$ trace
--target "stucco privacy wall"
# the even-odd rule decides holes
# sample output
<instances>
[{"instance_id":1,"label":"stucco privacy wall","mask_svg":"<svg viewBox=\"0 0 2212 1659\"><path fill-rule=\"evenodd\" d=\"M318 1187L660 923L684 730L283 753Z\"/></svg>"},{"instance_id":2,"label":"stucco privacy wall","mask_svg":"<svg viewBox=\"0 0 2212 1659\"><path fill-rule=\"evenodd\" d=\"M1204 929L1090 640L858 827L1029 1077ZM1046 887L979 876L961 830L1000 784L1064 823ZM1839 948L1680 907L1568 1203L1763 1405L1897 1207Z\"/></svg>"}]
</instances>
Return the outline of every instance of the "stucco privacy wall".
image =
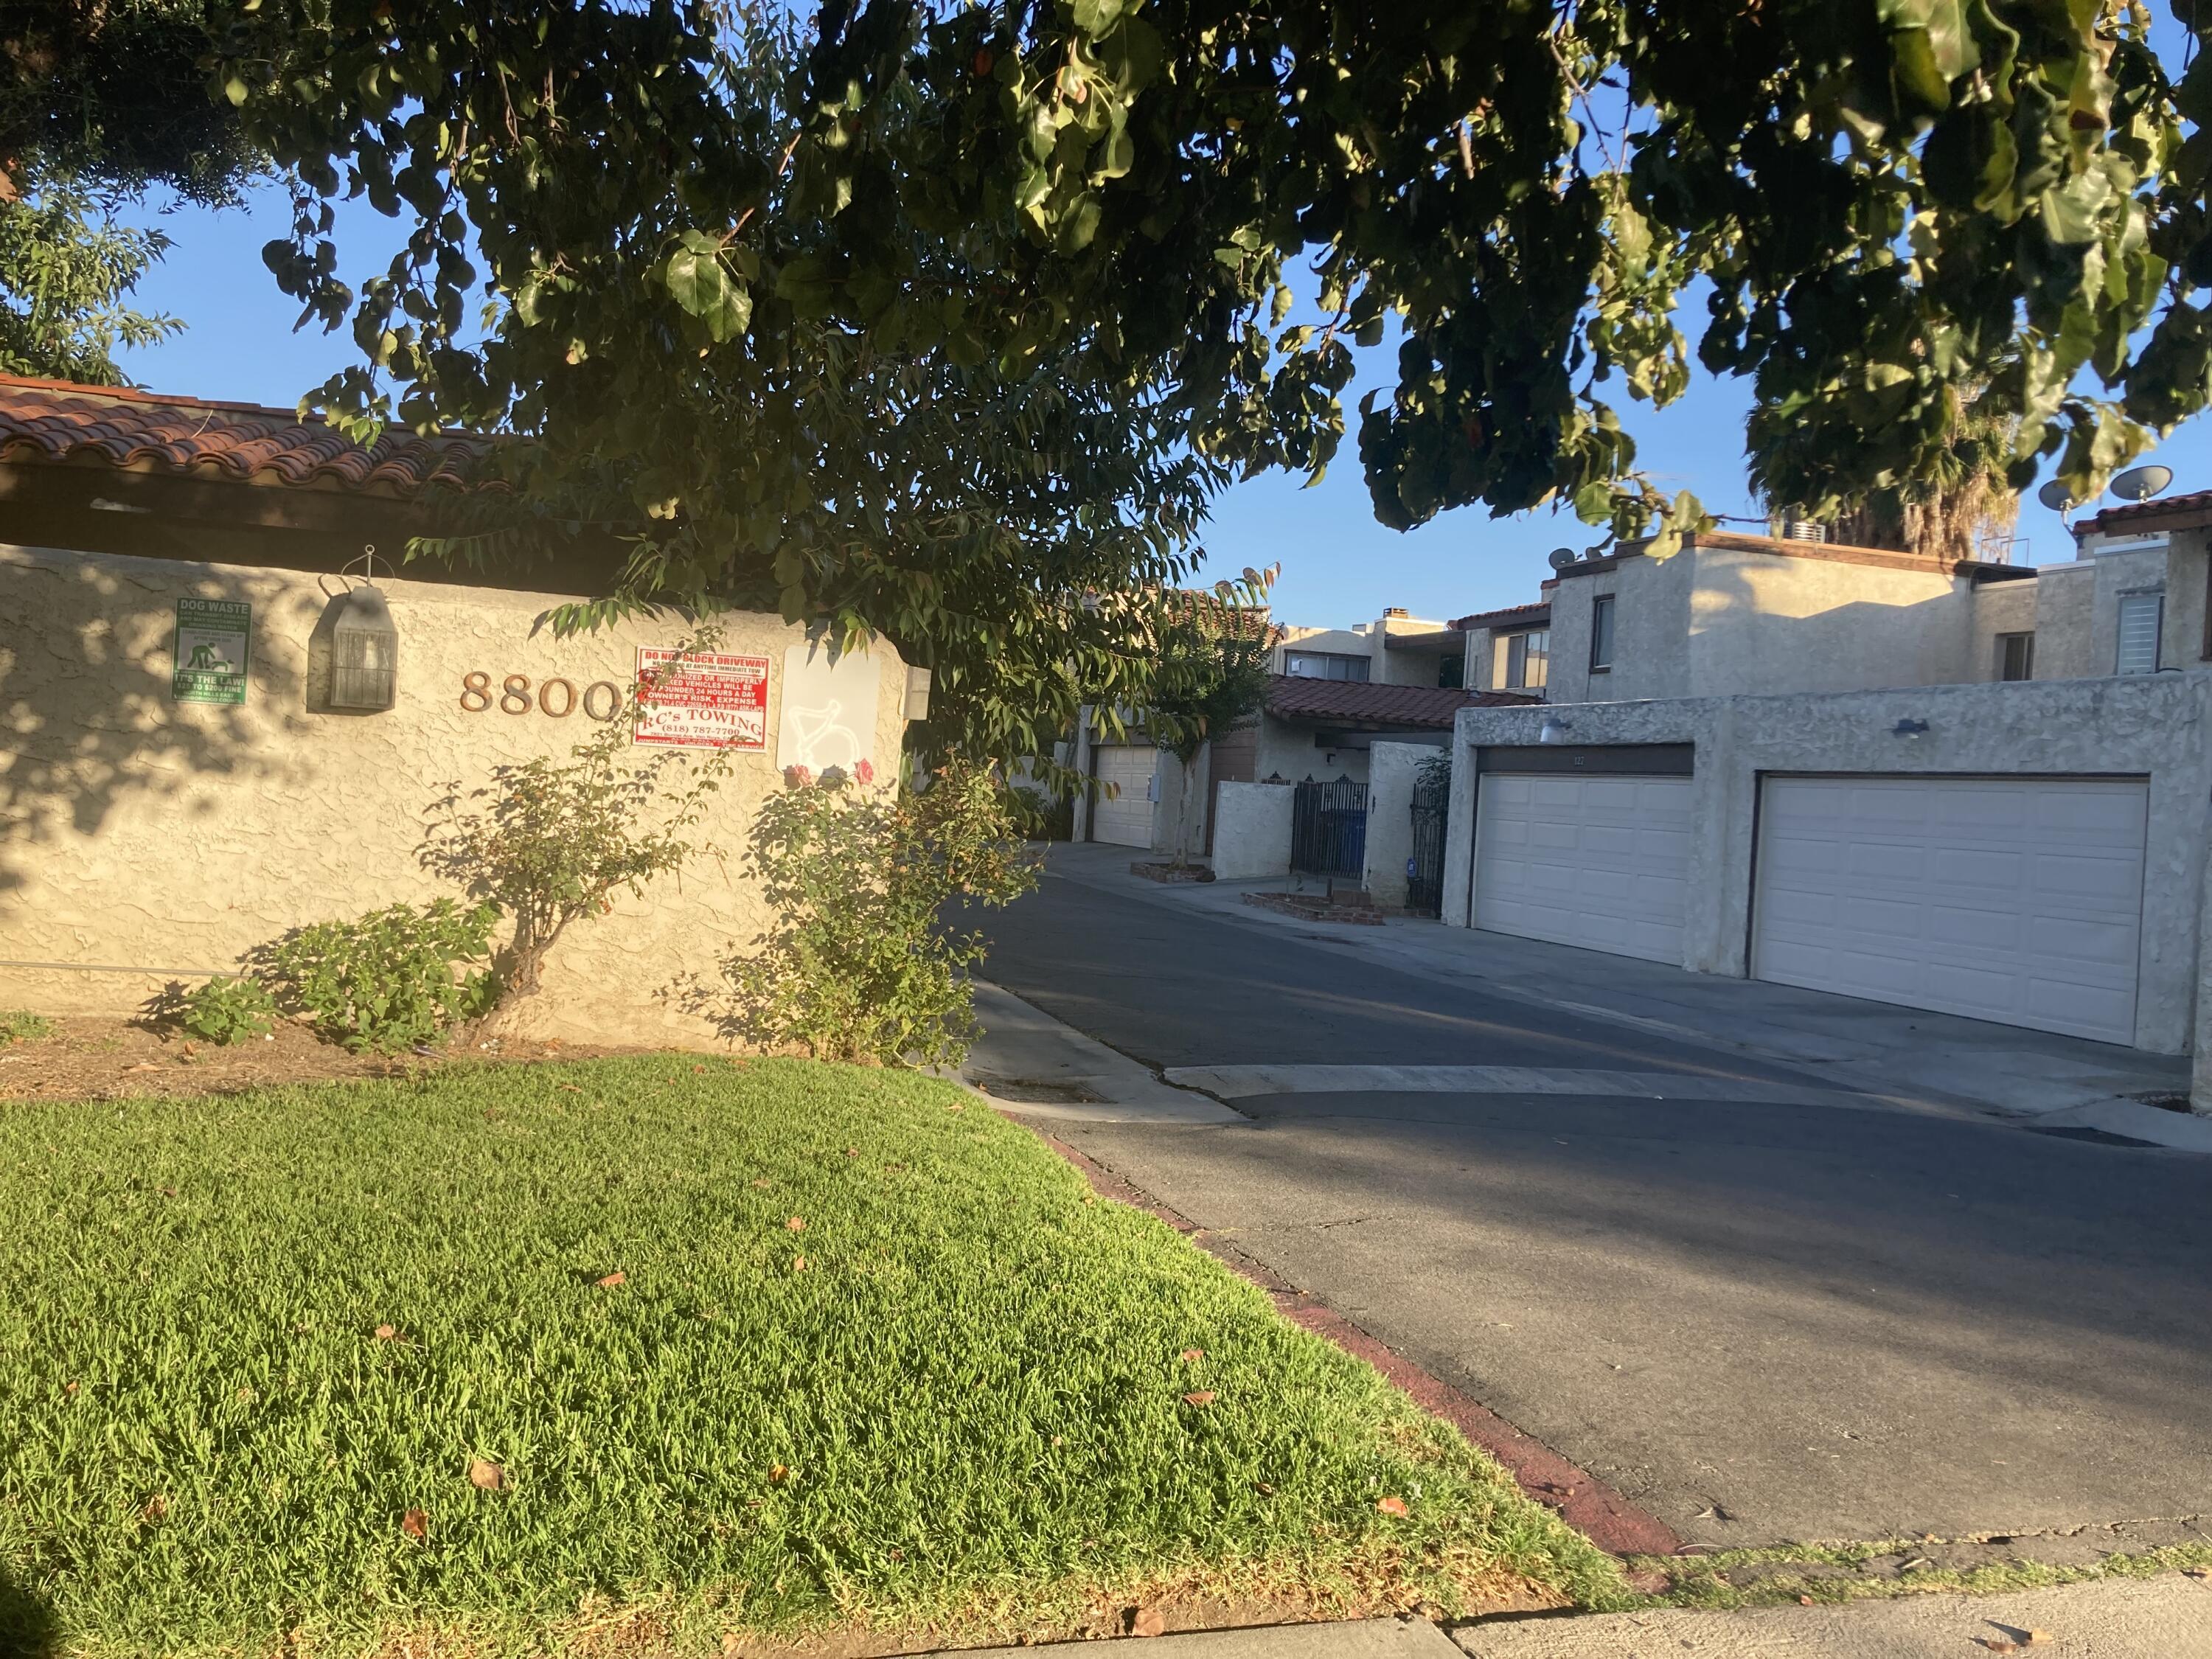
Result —
<instances>
[{"instance_id":1,"label":"stucco privacy wall","mask_svg":"<svg viewBox=\"0 0 2212 1659\"><path fill-rule=\"evenodd\" d=\"M1413 790L1422 764L1437 759L1439 751L1433 746L1376 742L1370 751L1364 886L1376 904L1395 908L1406 905L1408 888L1407 865L1413 854L1412 806Z\"/></svg>"},{"instance_id":2,"label":"stucco privacy wall","mask_svg":"<svg viewBox=\"0 0 2212 1659\"><path fill-rule=\"evenodd\" d=\"M452 781L474 787L500 763L566 755L599 729L582 708L557 719L539 706L543 682L629 684L639 646L682 643L681 620L635 621L562 641L538 620L560 597L399 580L382 581L400 637L398 707L382 714L319 713L326 687L310 682L310 645L337 580L292 571L0 547L0 1004L61 1012L116 1012L133 1008L168 978L232 969L240 953L296 926L454 890L416 867L427 811ZM541 1034L623 1042L702 1041L711 1028L659 994L684 973L713 974L717 958L750 945L765 917L739 872L745 834L760 802L781 784L777 761L787 651L805 632L769 616L725 615L719 649L769 658L768 751L736 754L700 833L722 851L574 930L555 953L527 1019ZM251 674L243 706L182 704L171 698L172 640L180 597L246 600L252 607ZM903 668L887 646L878 645L874 708L844 713L884 776L895 776L903 726ZM529 682L529 712L501 712L501 690L510 675ZM490 708L463 709L464 676L488 675Z\"/></svg>"},{"instance_id":3,"label":"stucco privacy wall","mask_svg":"<svg viewBox=\"0 0 2212 1659\"><path fill-rule=\"evenodd\" d=\"M1224 781L1217 789L1215 836L1210 865L1218 880L1235 880L1288 874L1292 836L1294 789L1287 785Z\"/></svg>"},{"instance_id":4,"label":"stucco privacy wall","mask_svg":"<svg viewBox=\"0 0 2212 1659\"><path fill-rule=\"evenodd\" d=\"M2212 672L2096 679L1924 687L1842 695L1686 699L1585 706L1573 712L1576 744L1693 744L1692 834L1682 966L1738 977L1747 975L1759 778L1765 773L2144 775L2149 782L2136 1046L2161 1053L2187 1053L2191 1044L2212 767L2203 734L2212 708ZM1476 748L1537 744L1545 709L1468 709L1458 715L1443 919L1466 927L1470 914ZM1903 719L1927 722L1923 735L1899 738L1892 729Z\"/></svg>"}]
</instances>

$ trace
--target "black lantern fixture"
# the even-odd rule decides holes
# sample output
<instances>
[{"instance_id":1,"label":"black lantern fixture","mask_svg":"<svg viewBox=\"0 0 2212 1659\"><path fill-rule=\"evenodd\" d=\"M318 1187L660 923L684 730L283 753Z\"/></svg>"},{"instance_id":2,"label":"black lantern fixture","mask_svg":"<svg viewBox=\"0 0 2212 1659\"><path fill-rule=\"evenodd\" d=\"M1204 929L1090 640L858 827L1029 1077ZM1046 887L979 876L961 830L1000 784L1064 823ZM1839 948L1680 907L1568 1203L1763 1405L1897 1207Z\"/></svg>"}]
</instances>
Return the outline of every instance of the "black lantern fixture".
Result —
<instances>
[{"instance_id":1,"label":"black lantern fixture","mask_svg":"<svg viewBox=\"0 0 2212 1659\"><path fill-rule=\"evenodd\" d=\"M384 593L370 582L351 589L335 622L332 635L331 676L329 702L331 708L368 712L390 710L396 703L398 636ZM374 557L373 547L365 556Z\"/></svg>"}]
</instances>

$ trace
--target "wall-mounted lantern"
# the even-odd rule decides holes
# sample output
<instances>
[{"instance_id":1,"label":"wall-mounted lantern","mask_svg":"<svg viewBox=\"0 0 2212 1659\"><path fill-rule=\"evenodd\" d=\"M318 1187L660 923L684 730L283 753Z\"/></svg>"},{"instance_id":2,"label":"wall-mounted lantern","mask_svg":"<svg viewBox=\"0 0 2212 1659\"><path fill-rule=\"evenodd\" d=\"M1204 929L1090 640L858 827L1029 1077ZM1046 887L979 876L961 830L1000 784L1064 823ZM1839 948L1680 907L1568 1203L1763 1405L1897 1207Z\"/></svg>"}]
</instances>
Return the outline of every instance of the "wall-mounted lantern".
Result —
<instances>
[{"instance_id":1,"label":"wall-mounted lantern","mask_svg":"<svg viewBox=\"0 0 2212 1659\"><path fill-rule=\"evenodd\" d=\"M332 708L362 711L391 710L396 702L398 636L385 596L375 586L365 584L351 591L333 626L330 702Z\"/></svg>"},{"instance_id":2,"label":"wall-mounted lantern","mask_svg":"<svg viewBox=\"0 0 2212 1659\"><path fill-rule=\"evenodd\" d=\"M1572 729L1572 721L1553 714L1546 718L1539 730L1538 741L1543 744L1561 744L1569 741L1569 734Z\"/></svg>"},{"instance_id":3,"label":"wall-mounted lantern","mask_svg":"<svg viewBox=\"0 0 2212 1659\"><path fill-rule=\"evenodd\" d=\"M1916 739L1923 735L1930 729L1926 720L1908 717L1899 719L1891 729L1893 735L1905 738Z\"/></svg>"}]
</instances>

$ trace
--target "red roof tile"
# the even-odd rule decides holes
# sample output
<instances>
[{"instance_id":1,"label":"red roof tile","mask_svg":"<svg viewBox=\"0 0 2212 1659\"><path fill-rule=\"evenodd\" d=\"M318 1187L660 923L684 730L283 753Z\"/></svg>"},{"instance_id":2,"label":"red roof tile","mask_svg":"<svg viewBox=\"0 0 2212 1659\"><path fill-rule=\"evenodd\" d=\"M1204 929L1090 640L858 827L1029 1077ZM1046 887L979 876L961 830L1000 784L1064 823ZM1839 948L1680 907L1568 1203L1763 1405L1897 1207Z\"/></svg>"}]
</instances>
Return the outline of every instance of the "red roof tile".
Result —
<instances>
[{"instance_id":1,"label":"red roof tile","mask_svg":"<svg viewBox=\"0 0 2212 1659\"><path fill-rule=\"evenodd\" d=\"M1451 629L1462 631L1541 623L1549 621L1550 602L1547 600L1473 615L1457 619L1448 624Z\"/></svg>"},{"instance_id":2,"label":"red roof tile","mask_svg":"<svg viewBox=\"0 0 2212 1659\"><path fill-rule=\"evenodd\" d=\"M1267 712L1279 718L1449 730L1461 709L1470 707L1519 706L1540 701L1521 694L1322 679L1273 675L1266 703Z\"/></svg>"},{"instance_id":3,"label":"red roof tile","mask_svg":"<svg viewBox=\"0 0 2212 1659\"><path fill-rule=\"evenodd\" d=\"M2100 511L2085 524L2073 526L2077 535L2087 532L2111 532L2138 530L2148 533L2161 528L2194 528L2212 521L2212 490L2201 490Z\"/></svg>"},{"instance_id":4,"label":"red roof tile","mask_svg":"<svg viewBox=\"0 0 2212 1659\"><path fill-rule=\"evenodd\" d=\"M463 484L471 464L484 452L483 440L463 434L426 436L389 431L369 447L355 443L318 417L301 422L292 410L0 374L0 461L99 466L264 484L409 496L432 484Z\"/></svg>"}]
</instances>

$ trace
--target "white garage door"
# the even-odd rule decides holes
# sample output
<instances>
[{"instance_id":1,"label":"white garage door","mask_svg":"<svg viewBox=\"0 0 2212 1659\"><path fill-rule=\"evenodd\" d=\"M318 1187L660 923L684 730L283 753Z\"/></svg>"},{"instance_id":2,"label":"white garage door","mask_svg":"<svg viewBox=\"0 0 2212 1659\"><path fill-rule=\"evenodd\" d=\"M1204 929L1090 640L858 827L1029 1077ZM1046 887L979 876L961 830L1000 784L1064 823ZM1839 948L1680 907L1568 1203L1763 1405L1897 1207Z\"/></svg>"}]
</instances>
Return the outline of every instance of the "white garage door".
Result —
<instances>
[{"instance_id":1,"label":"white garage door","mask_svg":"<svg viewBox=\"0 0 2212 1659\"><path fill-rule=\"evenodd\" d=\"M1690 834L1691 780L1679 777L1489 775L1480 780L1478 812L1474 927L1680 964Z\"/></svg>"},{"instance_id":2,"label":"white garage door","mask_svg":"<svg viewBox=\"0 0 2212 1659\"><path fill-rule=\"evenodd\" d=\"M2033 780L1772 778L1763 787L1752 972L1758 978L2121 1043L2133 1042L2147 800L2143 782Z\"/></svg>"},{"instance_id":3,"label":"white garage door","mask_svg":"<svg viewBox=\"0 0 2212 1659\"><path fill-rule=\"evenodd\" d=\"M1151 745L1105 745L1097 749L1097 775L1101 786L1093 810L1091 836L1095 842L1148 848L1152 846L1154 807L1149 795L1160 750ZM1118 793L1109 799L1107 784L1118 785Z\"/></svg>"}]
</instances>

